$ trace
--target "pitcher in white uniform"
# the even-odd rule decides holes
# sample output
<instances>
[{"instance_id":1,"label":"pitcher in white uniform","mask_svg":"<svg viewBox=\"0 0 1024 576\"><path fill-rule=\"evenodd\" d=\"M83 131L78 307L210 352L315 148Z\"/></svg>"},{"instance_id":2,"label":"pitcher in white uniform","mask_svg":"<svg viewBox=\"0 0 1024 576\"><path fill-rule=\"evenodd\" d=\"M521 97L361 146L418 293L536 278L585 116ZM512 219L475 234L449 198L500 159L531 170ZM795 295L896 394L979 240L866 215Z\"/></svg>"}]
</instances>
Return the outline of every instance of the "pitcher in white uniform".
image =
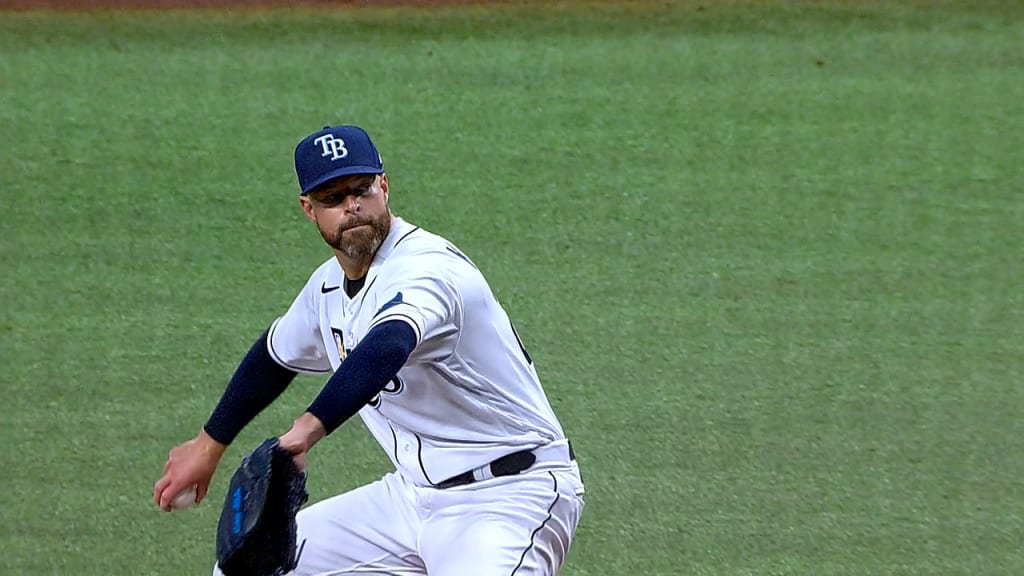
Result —
<instances>
[{"instance_id":1,"label":"pitcher in white uniform","mask_svg":"<svg viewBox=\"0 0 1024 576\"><path fill-rule=\"evenodd\" d=\"M573 451L546 397L530 357L506 313L473 262L451 243L393 215L388 206L389 188L380 155L366 132L357 126L328 126L302 140L294 150L301 208L335 254L315 270L287 311L258 338L237 368L217 406L196 437L172 449L162 475L154 487L154 502L168 511L175 496L195 484L201 501L226 447L248 423L288 386L298 373L333 373L318 395L279 440L301 463L313 446L357 412L396 467L378 481L309 506L298 515L299 564L293 575L342 575L519 576L556 574L565 560L583 508L583 484Z\"/></svg>"}]
</instances>

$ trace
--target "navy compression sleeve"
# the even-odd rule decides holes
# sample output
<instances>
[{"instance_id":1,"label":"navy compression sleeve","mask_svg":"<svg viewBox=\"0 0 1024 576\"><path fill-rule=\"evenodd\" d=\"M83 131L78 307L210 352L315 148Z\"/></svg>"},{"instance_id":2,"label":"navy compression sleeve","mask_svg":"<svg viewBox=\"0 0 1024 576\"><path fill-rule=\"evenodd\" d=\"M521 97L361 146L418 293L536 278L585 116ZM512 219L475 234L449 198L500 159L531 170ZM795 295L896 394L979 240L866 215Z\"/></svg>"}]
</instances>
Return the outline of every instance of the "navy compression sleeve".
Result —
<instances>
[{"instance_id":1,"label":"navy compression sleeve","mask_svg":"<svg viewBox=\"0 0 1024 576\"><path fill-rule=\"evenodd\" d=\"M386 386L408 359L416 344L416 335L412 327L402 320L388 320L373 328L359 344L350 352L307 410L321 421L328 435L355 414Z\"/></svg>"},{"instance_id":2,"label":"navy compression sleeve","mask_svg":"<svg viewBox=\"0 0 1024 576\"><path fill-rule=\"evenodd\" d=\"M219 402L203 428L215 440L223 444L230 444L244 427L283 392L297 375L295 371L284 368L272 359L268 350L267 332L264 332L254 343L237 368Z\"/></svg>"}]
</instances>

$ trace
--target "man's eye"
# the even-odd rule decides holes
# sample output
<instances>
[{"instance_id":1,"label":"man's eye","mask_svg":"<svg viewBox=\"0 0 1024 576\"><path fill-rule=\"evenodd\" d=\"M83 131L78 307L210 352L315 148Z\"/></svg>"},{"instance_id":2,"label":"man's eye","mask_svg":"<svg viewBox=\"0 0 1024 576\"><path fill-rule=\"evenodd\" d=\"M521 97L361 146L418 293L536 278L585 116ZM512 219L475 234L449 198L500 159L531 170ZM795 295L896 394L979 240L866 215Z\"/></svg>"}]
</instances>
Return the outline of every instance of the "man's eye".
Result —
<instances>
[{"instance_id":1,"label":"man's eye","mask_svg":"<svg viewBox=\"0 0 1024 576\"><path fill-rule=\"evenodd\" d=\"M360 196L363 196L370 192L370 187L371 186L367 185L366 186L362 186L356 189L356 194Z\"/></svg>"}]
</instances>

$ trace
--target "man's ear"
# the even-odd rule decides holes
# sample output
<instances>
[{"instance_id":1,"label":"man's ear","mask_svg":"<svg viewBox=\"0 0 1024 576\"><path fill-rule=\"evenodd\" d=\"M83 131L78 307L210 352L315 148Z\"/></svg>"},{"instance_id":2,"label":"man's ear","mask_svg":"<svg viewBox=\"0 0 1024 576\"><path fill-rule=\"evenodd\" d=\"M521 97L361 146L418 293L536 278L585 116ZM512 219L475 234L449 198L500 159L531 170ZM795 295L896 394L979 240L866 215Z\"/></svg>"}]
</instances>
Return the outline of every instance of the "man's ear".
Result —
<instances>
[{"instance_id":1,"label":"man's ear","mask_svg":"<svg viewBox=\"0 0 1024 576\"><path fill-rule=\"evenodd\" d=\"M389 186L386 173L382 173L380 177L380 187L385 197L385 202L387 205L389 198Z\"/></svg>"},{"instance_id":2,"label":"man's ear","mask_svg":"<svg viewBox=\"0 0 1024 576\"><path fill-rule=\"evenodd\" d=\"M316 218L313 209L312 201L304 195L299 197L300 205L302 209L304 214L307 218L309 220L315 224L316 222Z\"/></svg>"}]
</instances>

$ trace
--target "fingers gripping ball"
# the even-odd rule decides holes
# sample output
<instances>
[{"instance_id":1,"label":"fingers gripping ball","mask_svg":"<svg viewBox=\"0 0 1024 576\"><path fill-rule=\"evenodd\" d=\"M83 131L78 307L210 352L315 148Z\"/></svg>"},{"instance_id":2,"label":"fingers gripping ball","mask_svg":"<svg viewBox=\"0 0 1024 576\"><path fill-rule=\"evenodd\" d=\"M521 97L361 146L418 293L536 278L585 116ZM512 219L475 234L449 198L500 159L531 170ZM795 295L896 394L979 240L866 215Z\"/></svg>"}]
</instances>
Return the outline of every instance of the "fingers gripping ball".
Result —
<instances>
[{"instance_id":1,"label":"fingers gripping ball","mask_svg":"<svg viewBox=\"0 0 1024 576\"><path fill-rule=\"evenodd\" d=\"M177 510L187 509L196 503L197 493L197 485L193 485L178 493L172 500L170 504L171 508Z\"/></svg>"}]
</instances>

